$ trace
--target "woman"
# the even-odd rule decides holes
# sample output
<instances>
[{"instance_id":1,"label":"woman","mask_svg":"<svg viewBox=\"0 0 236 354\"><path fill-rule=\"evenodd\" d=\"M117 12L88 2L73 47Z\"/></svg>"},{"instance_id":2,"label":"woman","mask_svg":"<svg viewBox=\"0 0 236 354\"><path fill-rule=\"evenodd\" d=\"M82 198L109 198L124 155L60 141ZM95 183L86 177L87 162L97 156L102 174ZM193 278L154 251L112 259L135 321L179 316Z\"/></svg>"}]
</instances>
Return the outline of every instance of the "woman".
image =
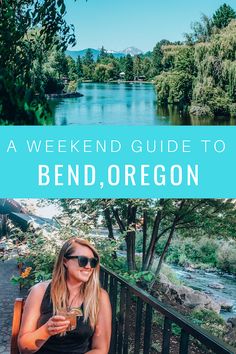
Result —
<instances>
[{"instance_id":1,"label":"woman","mask_svg":"<svg viewBox=\"0 0 236 354\"><path fill-rule=\"evenodd\" d=\"M111 308L108 294L99 286L99 257L97 251L88 241L77 238L70 238L63 246L54 267L52 281L39 283L32 288L25 304L20 331L18 339L18 345L22 354L28 354L37 352L37 354L54 354L58 353L77 354L107 354L109 350L111 331ZM65 316L65 312L75 308L78 314L82 312L78 318L76 328L71 330L69 321Z\"/></svg>"}]
</instances>

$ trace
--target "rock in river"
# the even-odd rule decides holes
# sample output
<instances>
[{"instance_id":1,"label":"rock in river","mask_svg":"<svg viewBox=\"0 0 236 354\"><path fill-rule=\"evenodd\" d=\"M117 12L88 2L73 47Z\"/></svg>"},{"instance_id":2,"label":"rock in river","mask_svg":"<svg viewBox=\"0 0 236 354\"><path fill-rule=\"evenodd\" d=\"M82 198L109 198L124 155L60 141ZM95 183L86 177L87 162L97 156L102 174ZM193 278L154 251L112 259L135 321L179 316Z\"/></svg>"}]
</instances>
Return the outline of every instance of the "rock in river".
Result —
<instances>
[{"instance_id":1,"label":"rock in river","mask_svg":"<svg viewBox=\"0 0 236 354\"><path fill-rule=\"evenodd\" d=\"M192 309L195 308L201 309L206 308L214 311L219 313L221 309L221 304L217 302L212 298L208 295L199 291L193 289L186 286L172 284L165 275L161 274L160 278L160 282L165 292L171 299L177 303L184 305Z\"/></svg>"},{"instance_id":2,"label":"rock in river","mask_svg":"<svg viewBox=\"0 0 236 354\"><path fill-rule=\"evenodd\" d=\"M219 283L210 283L212 284L208 284L208 287L215 289L224 289L224 285Z\"/></svg>"}]
</instances>

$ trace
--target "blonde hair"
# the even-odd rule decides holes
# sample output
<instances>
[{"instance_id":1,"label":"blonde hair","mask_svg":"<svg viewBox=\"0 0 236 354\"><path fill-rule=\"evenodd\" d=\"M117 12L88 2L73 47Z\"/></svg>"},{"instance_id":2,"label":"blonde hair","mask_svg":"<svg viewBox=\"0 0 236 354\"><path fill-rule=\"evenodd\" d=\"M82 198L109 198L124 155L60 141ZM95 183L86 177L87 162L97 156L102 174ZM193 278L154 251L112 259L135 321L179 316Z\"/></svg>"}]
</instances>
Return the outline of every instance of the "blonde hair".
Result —
<instances>
[{"instance_id":1,"label":"blonde hair","mask_svg":"<svg viewBox=\"0 0 236 354\"><path fill-rule=\"evenodd\" d=\"M67 271L64 265L64 259L65 255L69 256L73 252L75 243L84 246L88 247L93 253L95 258L96 256L99 260L99 256L97 250L86 240L75 237L68 239L64 244L61 249L58 257L55 263L53 273L51 285L51 298L53 306L53 313L55 314L61 311L66 309L68 305L69 295L69 291L67 285ZM100 263L94 269L88 281L82 285L81 289L81 293L84 300L83 305L83 309L84 321L89 320L91 327L94 328L97 320L98 313L99 307L98 309L100 290L100 283L99 279Z\"/></svg>"}]
</instances>

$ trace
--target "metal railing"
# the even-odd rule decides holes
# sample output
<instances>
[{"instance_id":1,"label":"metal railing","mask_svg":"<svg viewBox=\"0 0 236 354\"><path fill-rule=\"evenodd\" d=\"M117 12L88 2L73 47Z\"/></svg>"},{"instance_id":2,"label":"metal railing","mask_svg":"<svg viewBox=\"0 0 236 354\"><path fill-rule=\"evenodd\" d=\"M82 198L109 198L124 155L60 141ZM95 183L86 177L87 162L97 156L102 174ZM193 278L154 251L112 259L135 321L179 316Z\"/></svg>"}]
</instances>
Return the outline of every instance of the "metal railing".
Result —
<instances>
[{"instance_id":1,"label":"metal railing","mask_svg":"<svg viewBox=\"0 0 236 354\"><path fill-rule=\"evenodd\" d=\"M121 277L104 267L101 267L101 286L109 292L112 308L112 336L110 350L110 354L137 354L141 353L146 354L156 353L167 354L171 353L178 354L190 354L194 352L201 353L234 354L236 353L235 349L229 346L200 327L194 324L171 307L163 303L138 287L130 284ZM173 324L179 331L179 336L173 333Z\"/></svg>"}]
</instances>

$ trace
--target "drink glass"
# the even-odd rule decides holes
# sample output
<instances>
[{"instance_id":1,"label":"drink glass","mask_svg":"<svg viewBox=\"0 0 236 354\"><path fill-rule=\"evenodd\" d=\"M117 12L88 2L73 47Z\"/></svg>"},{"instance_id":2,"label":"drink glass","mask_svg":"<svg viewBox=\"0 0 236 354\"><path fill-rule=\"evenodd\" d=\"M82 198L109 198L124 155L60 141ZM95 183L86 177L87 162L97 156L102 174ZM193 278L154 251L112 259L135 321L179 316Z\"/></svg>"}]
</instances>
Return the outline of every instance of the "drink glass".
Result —
<instances>
[{"instance_id":1,"label":"drink glass","mask_svg":"<svg viewBox=\"0 0 236 354\"><path fill-rule=\"evenodd\" d=\"M78 316L82 316L82 312L81 314L77 309L68 309L70 310L60 311L57 315L64 316L66 320L68 320L70 322L66 330L67 331L71 331L75 329L76 329L77 323L77 318Z\"/></svg>"}]
</instances>

